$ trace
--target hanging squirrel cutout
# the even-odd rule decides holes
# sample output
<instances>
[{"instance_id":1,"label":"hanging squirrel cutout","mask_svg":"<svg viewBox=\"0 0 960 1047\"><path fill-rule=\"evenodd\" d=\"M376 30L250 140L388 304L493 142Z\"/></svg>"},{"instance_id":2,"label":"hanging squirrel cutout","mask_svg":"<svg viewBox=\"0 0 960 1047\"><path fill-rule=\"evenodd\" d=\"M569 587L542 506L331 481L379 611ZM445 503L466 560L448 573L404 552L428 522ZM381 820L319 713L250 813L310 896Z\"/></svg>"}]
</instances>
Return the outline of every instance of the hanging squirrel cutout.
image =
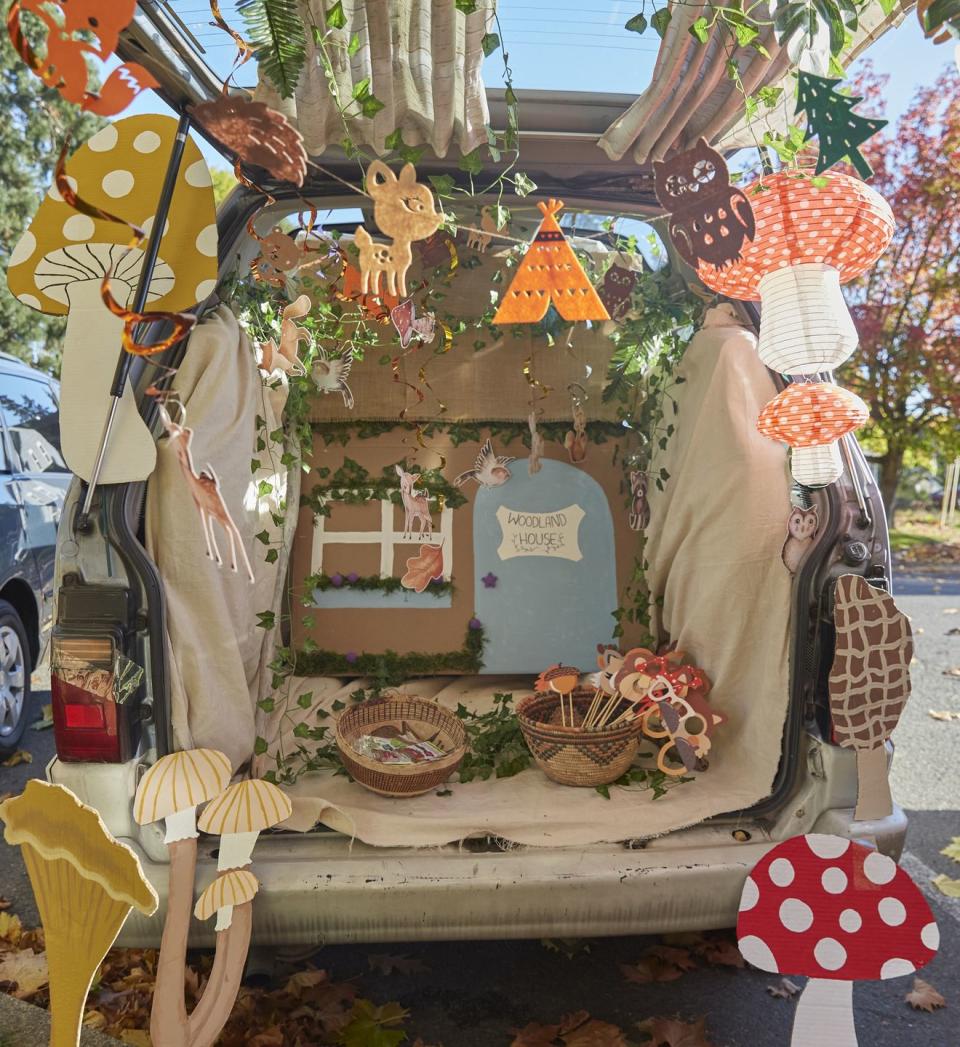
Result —
<instances>
[{"instance_id":1,"label":"hanging squirrel cutout","mask_svg":"<svg viewBox=\"0 0 960 1047\"><path fill-rule=\"evenodd\" d=\"M387 293L407 298L406 274L412 262L412 242L426 239L438 229L444 215L436 210L433 194L428 187L417 182L416 170L412 164L406 163L398 176L381 160L374 160L366 171L366 188L374 203L374 218L379 229L394 240L391 244L377 244L362 225L355 231L355 243L359 251L362 294L379 294L382 275L386 277Z\"/></svg>"},{"instance_id":2,"label":"hanging squirrel cutout","mask_svg":"<svg viewBox=\"0 0 960 1047\"><path fill-rule=\"evenodd\" d=\"M282 310L281 334L278 347L274 340L270 339L260 345L259 369L268 375L278 368L285 373L301 376L306 373L298 352L301 343L310 343L312 339L308 330L296 322L309 314L312 307L311 299L304 293Z\"/></svg>"},{"instance_id":3,"label":"hanging squirrel cutout","mask_svg":"<svg viewBox=\"0 0 960 1047\"><path fill-rule=\"evenodd\" d=\"M531 411L528 417L528 424L530 432L530 451L528 459L528 471L530 476L539 473L542 467L541 460L544 450L544 440L537 427L537 418L536 411Z\"/></svg>"},{"instance_id":4,"label":"hanging squirrel cutout","mask_svg":"<svg viewBox=\"0 0 960 1047\"><path fill-rule=\"evenodd\" d=\"M572 411L573 429L567 432L564 441L564 445L572 464L580 464L586 459L587 451L587 433L586 426L587 422L582 400L575 390L580 387L571 387L572 399Z\"/></svg>"}]
</instances>

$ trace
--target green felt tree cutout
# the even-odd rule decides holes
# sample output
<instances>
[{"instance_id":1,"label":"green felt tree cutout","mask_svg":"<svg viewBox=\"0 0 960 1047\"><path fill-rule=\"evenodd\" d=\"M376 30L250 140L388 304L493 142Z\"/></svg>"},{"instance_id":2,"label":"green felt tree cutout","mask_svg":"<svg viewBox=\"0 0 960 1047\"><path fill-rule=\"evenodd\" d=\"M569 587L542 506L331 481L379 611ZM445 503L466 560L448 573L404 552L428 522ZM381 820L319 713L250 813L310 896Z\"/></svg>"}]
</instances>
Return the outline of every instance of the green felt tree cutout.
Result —
<instances>
[{"instance_id":1,"label":"green felt tree cutout","mask_svg":"<svg viewBox=\"0 0 960 1047\"><path fill-rule=\"evenodd\" d=\"M804 110L807 115L806 141L815 136L819 138L819 154L815 174L820 174L846 156L864 180L872 176L872 168L857 148L883 128L888 121L864 117L852 111L863 98L840 94L834 89L841 81L802 71L798 75L798 87L797 114Z\"/></svg>"}]
</instances>

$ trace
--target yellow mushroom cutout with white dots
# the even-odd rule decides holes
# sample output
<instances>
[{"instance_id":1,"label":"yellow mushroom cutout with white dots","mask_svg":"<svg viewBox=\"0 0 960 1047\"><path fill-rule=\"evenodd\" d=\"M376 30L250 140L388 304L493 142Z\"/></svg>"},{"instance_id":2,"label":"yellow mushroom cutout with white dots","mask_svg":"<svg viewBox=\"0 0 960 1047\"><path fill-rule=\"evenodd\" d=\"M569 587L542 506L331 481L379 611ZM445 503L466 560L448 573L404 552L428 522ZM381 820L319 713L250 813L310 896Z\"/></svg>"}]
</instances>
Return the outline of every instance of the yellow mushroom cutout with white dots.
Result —
<instances>
[{"instance_id":1,"label":"yellow mushroom cutout with white dots","mask_svg":"<svg viewBox=\"0 0 960 1047\"><path fill-rule=\"evenodd\" d=\"M29 226L11 253L6 277L11 293L22 303L45 314L67 315L61 374L60 426L63 455L72 472L89 481L110 405L110 387L121 348L122 319L111 314L101 300L101 279L112 266L111 290L117 302L131 303L142 265L146 244L125 254L132 233L126 226L82 215L67 204L54 184L48 191ZM216 286L218 241L211 175L195 142L187 140L164 230L153 230L153 221L177 129L176 119L158 114L126 117L104 127L76 150L65 165L68 182L82 200L162 237L156 266L149 287L147 309L158 311L181 311L207 299ZM100 477L101 484L146 480L157 460L154 438L139 414L131 386L124 388Z\"/></svg>"}]
</instances>

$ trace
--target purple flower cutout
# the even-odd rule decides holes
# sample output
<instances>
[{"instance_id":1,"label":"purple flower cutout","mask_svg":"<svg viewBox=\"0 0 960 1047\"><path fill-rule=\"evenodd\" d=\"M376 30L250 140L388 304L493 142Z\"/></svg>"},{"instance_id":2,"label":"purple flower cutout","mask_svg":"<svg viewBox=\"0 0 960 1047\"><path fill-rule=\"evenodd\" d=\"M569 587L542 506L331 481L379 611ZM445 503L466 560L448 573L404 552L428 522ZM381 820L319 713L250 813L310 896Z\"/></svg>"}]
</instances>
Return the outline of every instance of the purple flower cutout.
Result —
<instances>
[{"instance_id":1,"label":"purple flower cutout","mask_svg":"<svg viewBox=\"0 0 960 1047\"><path fill-rule=\"evenodd\" d=\"M488 572L481 580L485 588L490 589L495 588L498 582L498 578L493 572Z\"/></svg>"},{"instance_id":2,"label":"purple flower cutout","mask_svg":"<svg viewBox=\"0 0 960 1047\"><path fill-rule=\"evenodd\" d=\"M330 576L330 581L331 585L335 588L340 588L343 584L344 580L342 574L336 573Z\"/></svg>"},{"instance_id":3,"label":"purple flower cutout","mask_svg":"<svg viewBox=\"0 0 960 1047\"><path fill-rule=\"evenodd\" d=\"M346 577L346 581L350 584L355 584L359 579L359 575L355 572L350 572Z\"/></svg>"},{"instance_id":4,"label":"purple flower cutout","mask_svg":"<svg viewBox=\"0 0 960 1047\"><path fill-rule=\"evenodd\" d=\"M474 617L469 620L468 624L468 628L475 631L483 628L482 624L478 618Z\"/></svg>"},{"instance_id":5,"label":"purple flower cutout","mask_svg":"<svg viewBox=\"0 0 960 1047\"><path fill-rule=\"evenodd\" d=\"M353 664L357 661L359 657L357 653L352 651L348 651L345 655L345 659L348 664Z\"/></svg>"}]
</instances>

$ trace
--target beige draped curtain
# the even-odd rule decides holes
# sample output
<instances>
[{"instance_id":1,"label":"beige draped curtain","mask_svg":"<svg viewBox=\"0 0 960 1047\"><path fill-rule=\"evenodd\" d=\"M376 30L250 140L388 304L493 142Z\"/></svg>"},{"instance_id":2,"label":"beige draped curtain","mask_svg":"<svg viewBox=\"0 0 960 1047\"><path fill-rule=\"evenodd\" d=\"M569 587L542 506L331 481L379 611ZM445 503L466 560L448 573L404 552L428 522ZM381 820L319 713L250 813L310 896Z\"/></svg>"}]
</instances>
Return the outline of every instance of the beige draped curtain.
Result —
<instances>
[{"instance_id":1,"label":"beige draped curtain","mask_svg":"<svg viewBox=\"0 0 960 1047\"><path fill-rule=\"evenodd\" d=\"M408 146L428 145L437 156L445 156L451 145L466 154L485 142L489 116L482 74L483 53L481 42L494 20L495 0L478 0L476 13L465 15L457 10L453 0L341 0L347 24L334 30L326 46L342 105L350 100L355 86L368 78L372 92L385 106L372 118L360 116L349 121L352 141L379 153L386 152L385 138L398 128ZM257 98L285 113L302 133L309 154L319 156L329 145L337 145L346 137L342 119L330 91L320 51L310 32L311 23L324 28L325 0L299 0L307 32L307 61L292 99L281 99L272 84L261 75ZM347 46L355 34L361 45L353 56L348 55Z\"/></svg>"}]
</instances>

